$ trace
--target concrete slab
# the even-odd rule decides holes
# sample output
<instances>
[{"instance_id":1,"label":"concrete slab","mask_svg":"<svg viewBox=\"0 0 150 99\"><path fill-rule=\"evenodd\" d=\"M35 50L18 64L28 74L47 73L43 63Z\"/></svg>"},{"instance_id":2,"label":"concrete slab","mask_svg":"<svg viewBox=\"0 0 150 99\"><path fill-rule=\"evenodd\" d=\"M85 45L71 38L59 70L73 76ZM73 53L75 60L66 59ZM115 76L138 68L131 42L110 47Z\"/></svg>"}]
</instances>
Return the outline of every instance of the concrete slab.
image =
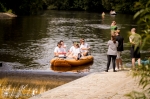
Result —
<instances>
[{"instance_id":1,"label":"concrete slab","mask_svg":"<svg viewBox=\"0 0 150 99\"><path fill-rule=\"evenodd\" d=\"M128 75L129 71L124 71L114 72L111 70L108 72L99 72L93 73L78 79L63 85L48 91L36 96L29 98L32 99L128 99L124 95L134 90L134 89L138 90L142 90L142 88L138 87L138 82L130 76Z\"/></svg>"}]
</instances>

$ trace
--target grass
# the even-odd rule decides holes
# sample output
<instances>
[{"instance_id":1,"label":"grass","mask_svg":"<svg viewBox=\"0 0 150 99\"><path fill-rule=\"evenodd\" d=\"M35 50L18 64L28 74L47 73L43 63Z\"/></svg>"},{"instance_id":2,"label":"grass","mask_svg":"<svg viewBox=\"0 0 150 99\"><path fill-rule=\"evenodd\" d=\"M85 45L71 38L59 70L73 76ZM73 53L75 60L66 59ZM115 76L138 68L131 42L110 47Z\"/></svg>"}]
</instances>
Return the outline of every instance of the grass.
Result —
<instances>
[{"instance_id":1,"label":"grass","mask_svg":"<svg viewBox=\"0 0 150 99\"><path fill-rule=\"evenodd\" d=\"M56 87L62 85L66 83L66 81L61 81L57 82L59 81L48 80L30 79L19 78L19 79L14 77L12 78L13 77L9 78L9 77L6 78L7 77L0 79L0 99L26 99L36 95L38 95L46 91Z\"/></svg>"}]
</instances>

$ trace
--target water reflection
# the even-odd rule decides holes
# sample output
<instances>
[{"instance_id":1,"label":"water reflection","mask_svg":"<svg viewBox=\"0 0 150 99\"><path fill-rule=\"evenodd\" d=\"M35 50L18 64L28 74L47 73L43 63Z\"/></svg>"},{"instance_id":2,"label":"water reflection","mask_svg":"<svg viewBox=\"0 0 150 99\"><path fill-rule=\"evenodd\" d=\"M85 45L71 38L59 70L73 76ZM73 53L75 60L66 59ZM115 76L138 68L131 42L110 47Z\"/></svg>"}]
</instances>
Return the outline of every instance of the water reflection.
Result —
<instances>
[{"instance_id":1,"label":"water reflection","mask_svg":"<svg viewBox=\"0 0 150 99\"><path fill-rule=\"evenodd\" d=\"M53 71L60 72L65 72L78 73L89 73L90 69L90 67L91 67L93 63L89 63L91 64L87 64L83 66L74 66L70 67L72 66L67 67L59 66L60 67L55 66L51 66L51 68Z\"/></svg>"}]
</instances>

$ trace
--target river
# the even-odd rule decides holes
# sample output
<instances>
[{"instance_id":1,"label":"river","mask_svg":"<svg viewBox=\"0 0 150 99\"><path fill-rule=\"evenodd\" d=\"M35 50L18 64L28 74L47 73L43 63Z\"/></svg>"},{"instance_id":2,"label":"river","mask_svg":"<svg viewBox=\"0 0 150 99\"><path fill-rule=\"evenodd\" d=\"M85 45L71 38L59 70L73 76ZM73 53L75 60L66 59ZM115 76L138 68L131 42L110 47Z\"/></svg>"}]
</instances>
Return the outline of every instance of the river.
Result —
<instances>
[{"instance_id":1,"label":"river","mask_svg":"<svg viewBox=\"0 0 150 99\"><path fill-rule=\"evenodd\" d=\"M79 12L77 11L56 11L49 10L42 13L44 14L33 16L19 16L15 18L11 19L0 19L0 61L5 69L12 70L47 70L52 72L56 72L52 67L51 69L50 61L53 57L53 51L56 46L58 41L63 40L67 46L68 50L71 46L73 41L79 41L81 37L86 39L84 40L90 45L92 49L91 53L94 57L94 63L89 66L82 67L82 68L78 67L77 69L81 72L87 72L89 73L94 72L98 72L103 71L106 67L107 59L106 55L107 49L107 45L106 47L107 42L110 38L110 25L113 20L115 20L119 29L121 30L121 35L125 38L124 45L124 51L122 52L122 56L124 65L128 63L130 64L130 56L128 44L128 33L132 27L137 27L136 23L133 20L133 16L124 14L110 15L107 12L104 18L102 18L100 13ZM66 70L65 72L70 72Z\"/></svg>"}]
</instances>

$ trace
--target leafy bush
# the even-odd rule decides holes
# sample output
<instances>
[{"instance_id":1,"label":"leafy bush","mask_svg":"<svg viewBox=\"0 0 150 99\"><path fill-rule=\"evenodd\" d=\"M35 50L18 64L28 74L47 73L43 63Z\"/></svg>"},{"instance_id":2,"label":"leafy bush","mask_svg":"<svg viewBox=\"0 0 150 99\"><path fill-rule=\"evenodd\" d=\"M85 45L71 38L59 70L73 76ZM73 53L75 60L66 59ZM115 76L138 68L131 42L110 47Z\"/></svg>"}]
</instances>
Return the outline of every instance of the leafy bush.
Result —
<instances>
[{"instance_id":1,"label":"leafy bush","mask_svg":"<svg viewBox=\"0 0 150 99\"><path fill-rule=\"evenodd\" d=\"M139 86L142 86L143 90L142 92L133 91L125 95L131 98L132 99L149 99L150 95L150 64L147 65L142 65L137 67L136 70L133 71L132 74L133 77L137 77L140 78L139 82Z\"/></svg>"},{"instance_id":2,"label":"leafy bush","mask_svg":"<svg viewBox=\"0 0 150 99\"><path fill-rule=\"evenodd\" d=\"M148 65L142 65L137 67L136 70L133 71L132 74L133 77L138 77L140 78L139 85L143 87L143 91L141 92L133 91L130 93L125 95L131 98L132 99L150 99L150 64L146 64ZM137 19L138 25L139 23L142 28L142 32L143 32L142 36L144 40L143 41L143 46L141 47L146 46L147 46L146 42L149 40L150 36L150 12L149 14L150 10L150 1L144 2L143 1L145 0L140 0L143 2L138 2L138 6L140 5L139 9L140 7L141 9L134 15L134 19ZM149 57L150 59L150 54Z\"/></svg>"},{"instance_id":3,"label":"leafy bush","mask_svg":"<svg viewBox=\"0 0 150 99\"><path fill-rule=\"evenodd\" d=\"M6 12L6 9L2 3L0 3L0 11L2 12Z\"/></svg>"}]
</instances>

